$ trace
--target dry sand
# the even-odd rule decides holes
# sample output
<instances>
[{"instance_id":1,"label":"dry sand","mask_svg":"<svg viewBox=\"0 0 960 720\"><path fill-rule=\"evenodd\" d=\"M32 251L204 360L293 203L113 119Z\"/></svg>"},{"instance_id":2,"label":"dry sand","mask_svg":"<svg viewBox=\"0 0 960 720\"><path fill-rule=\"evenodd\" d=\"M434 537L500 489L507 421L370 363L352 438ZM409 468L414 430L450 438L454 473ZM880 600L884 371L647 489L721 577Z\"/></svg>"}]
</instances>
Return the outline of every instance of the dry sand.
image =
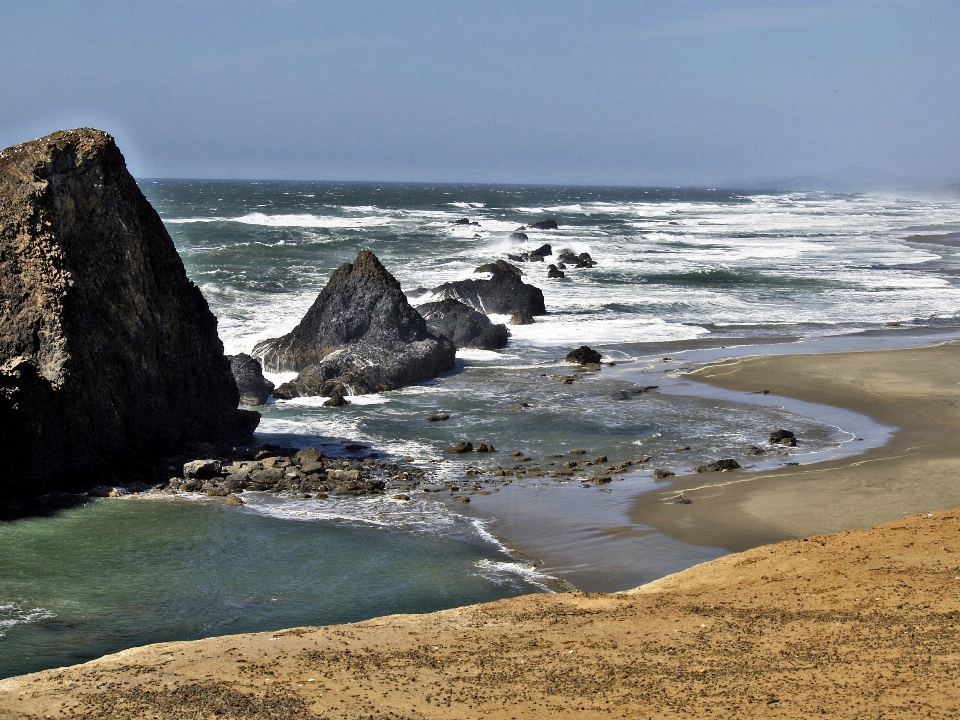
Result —
<instances>
[{"instance_id":1,"label":"dry sand","mask_svg":"<svg viewBox=\"0 0 960 720\"><path fill-rule=\"evenodd\" d=\"M0 681L0 717L161 718L409 718L810 717L960 717L960 509L910 516L881 526L759 547L709 562L626 593L534 595L425 615L390 616L356 624L234 636L133 649L78 666ZM656 498L637 503L660 525L684 539L732 539L730 546L772 537L859 525L913 511L960 505L957 483L958 347L946 346L931 349L843 355L763 358L715 365L700 374L746 392L758 389L858 409L901 429L891 444L855 459L766 475L724 474L722 484L690 491L693 505L664 505Z\"/></svg>"}]
</instances>

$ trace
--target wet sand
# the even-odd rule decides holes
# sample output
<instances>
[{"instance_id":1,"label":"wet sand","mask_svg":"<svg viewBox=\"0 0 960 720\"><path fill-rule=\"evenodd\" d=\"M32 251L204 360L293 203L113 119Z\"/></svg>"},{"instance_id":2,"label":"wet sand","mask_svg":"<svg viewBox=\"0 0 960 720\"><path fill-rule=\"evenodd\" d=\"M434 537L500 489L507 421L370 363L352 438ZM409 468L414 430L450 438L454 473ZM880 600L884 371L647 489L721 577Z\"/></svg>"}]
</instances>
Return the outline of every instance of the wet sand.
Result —
<instances>
[{"instance_id":1,"label":"wet sand","mask_svg":"<svg viewBox=\"0 0 960 720\"><path fill-rule=\"evenodd\" d=\"M770 542L859 527L868 527L911 514L960 505L960 344L948 343L933 347L872 352L768 356L719 361L692 373L691 378L745 394L768 390L771 394L850 409L897 429L890 443L850 458L759 473L737 471L676 477L667 487L637 497L629 514L632 521L653 527L682 542L741 550ZM685 505L663 502L682 491L693 503Z\"/></svg>"},{"instance_id":2,"label":"wet sand","mask_svg":"<svg viewBox=\"0 0 960 720\"><path fill-rule=\"evenodd\" d=\"M394 615L356 624L222 637L132 649L81 665L0 681L0 718L110 718L115 720L193 718L491 718L509 720L522 718L785 717L957 717L960 703L960 513L959 509L901 519L879 528L790 541L720 558L627 592L606 594L538 594L424 615Z\"/></svg>"}]
</instances>

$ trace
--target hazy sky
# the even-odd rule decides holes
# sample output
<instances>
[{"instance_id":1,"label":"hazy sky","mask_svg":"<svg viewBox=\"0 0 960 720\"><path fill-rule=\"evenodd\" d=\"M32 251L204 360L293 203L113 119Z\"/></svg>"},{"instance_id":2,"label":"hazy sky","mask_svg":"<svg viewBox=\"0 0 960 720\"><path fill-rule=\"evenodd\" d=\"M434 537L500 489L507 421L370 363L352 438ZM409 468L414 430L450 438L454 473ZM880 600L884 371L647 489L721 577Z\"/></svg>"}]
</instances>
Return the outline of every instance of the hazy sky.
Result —
<instances>
[{"instance_id":1,"label":"hazy sky","mask_svg":"<svg viewBox=\"0 0 960 720\"><path fill-rule=\"evenodd\" d=\"M136 176L641 184L709 184L732 178L820 173L848 166L869 166L897 175L960 181L960 2L953 0L847 0L843 2L526 1L392 2L281 0L195 0L176 2L0 0L0 147L21 142L64 127L95 126L115 134Z\"/></svg>"}]
</instances>

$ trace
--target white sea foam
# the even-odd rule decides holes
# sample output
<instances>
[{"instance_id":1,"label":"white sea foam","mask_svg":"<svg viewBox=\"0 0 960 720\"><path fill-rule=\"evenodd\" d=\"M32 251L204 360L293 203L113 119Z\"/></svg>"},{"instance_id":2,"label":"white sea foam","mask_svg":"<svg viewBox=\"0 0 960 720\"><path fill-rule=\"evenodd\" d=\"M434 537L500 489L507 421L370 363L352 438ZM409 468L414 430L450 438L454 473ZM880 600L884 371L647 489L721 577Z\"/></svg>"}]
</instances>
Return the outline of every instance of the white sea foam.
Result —
<instances>
[{"instance_id":1,"label":"white sea foam","mask_svg":"<svg viewBox=\"0 0 960 720\"><path fill-rule=\"evenodd\" d=\"M20 625L30 624L55 617L55 612L39 607L25 607L22 603L6 601L8 602L0 602L0 638L5 637L10 630Z\"/></svg>"},{"instance_id":2,"label":"white sea foam","mask_svg":"<svg viewBox=\"0 0 960 720\"><path fill-rule=\"evenodd\" d=\"M497 584L505 584L516 578L547 592L555 592L560 582L556 577L539 571L534 564L510 561L497 561L486 559L482 559L474 563L479 575Z\"/></svg>"},{"instance_id":3,"label":"white sea foam","mask_svg":"<svg viewBox=\"0 0 960 720\"><path fill-rule=\"evenodd\" d=\"M229 222L270 227L329 228L365 228L387 224L391 222L391 218L380 216L346 217L340 216L326 216L311 214L286 214L270 215L259 212L255 212L236 217L207 217L165 218L164 222L170 224Z\"/></svg>"}]
</instances>

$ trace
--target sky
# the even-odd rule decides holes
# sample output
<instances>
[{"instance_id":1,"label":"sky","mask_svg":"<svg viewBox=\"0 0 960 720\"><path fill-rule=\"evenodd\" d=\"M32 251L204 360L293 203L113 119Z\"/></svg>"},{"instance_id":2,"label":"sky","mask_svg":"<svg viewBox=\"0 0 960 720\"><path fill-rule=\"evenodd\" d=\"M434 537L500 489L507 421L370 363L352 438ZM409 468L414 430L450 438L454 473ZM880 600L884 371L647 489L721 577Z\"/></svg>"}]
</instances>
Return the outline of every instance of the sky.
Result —
<instances>
[{"instance_id":1,"label":"sky","mask_svg":"<svg viewBox=\"0 0 960 720\"><path fill-rule=\"evenodd\" d=\"M163 177L629 185L713 185L732 179L817 175L848 167L868 167L893 175L939 182L960 181L960 2L953 0L644 1L486 0L435 1L211 0L170 1L0 0L0 148L65 128L91 125L114 134L136 177Z\"/></svg>"}]
</instances>

